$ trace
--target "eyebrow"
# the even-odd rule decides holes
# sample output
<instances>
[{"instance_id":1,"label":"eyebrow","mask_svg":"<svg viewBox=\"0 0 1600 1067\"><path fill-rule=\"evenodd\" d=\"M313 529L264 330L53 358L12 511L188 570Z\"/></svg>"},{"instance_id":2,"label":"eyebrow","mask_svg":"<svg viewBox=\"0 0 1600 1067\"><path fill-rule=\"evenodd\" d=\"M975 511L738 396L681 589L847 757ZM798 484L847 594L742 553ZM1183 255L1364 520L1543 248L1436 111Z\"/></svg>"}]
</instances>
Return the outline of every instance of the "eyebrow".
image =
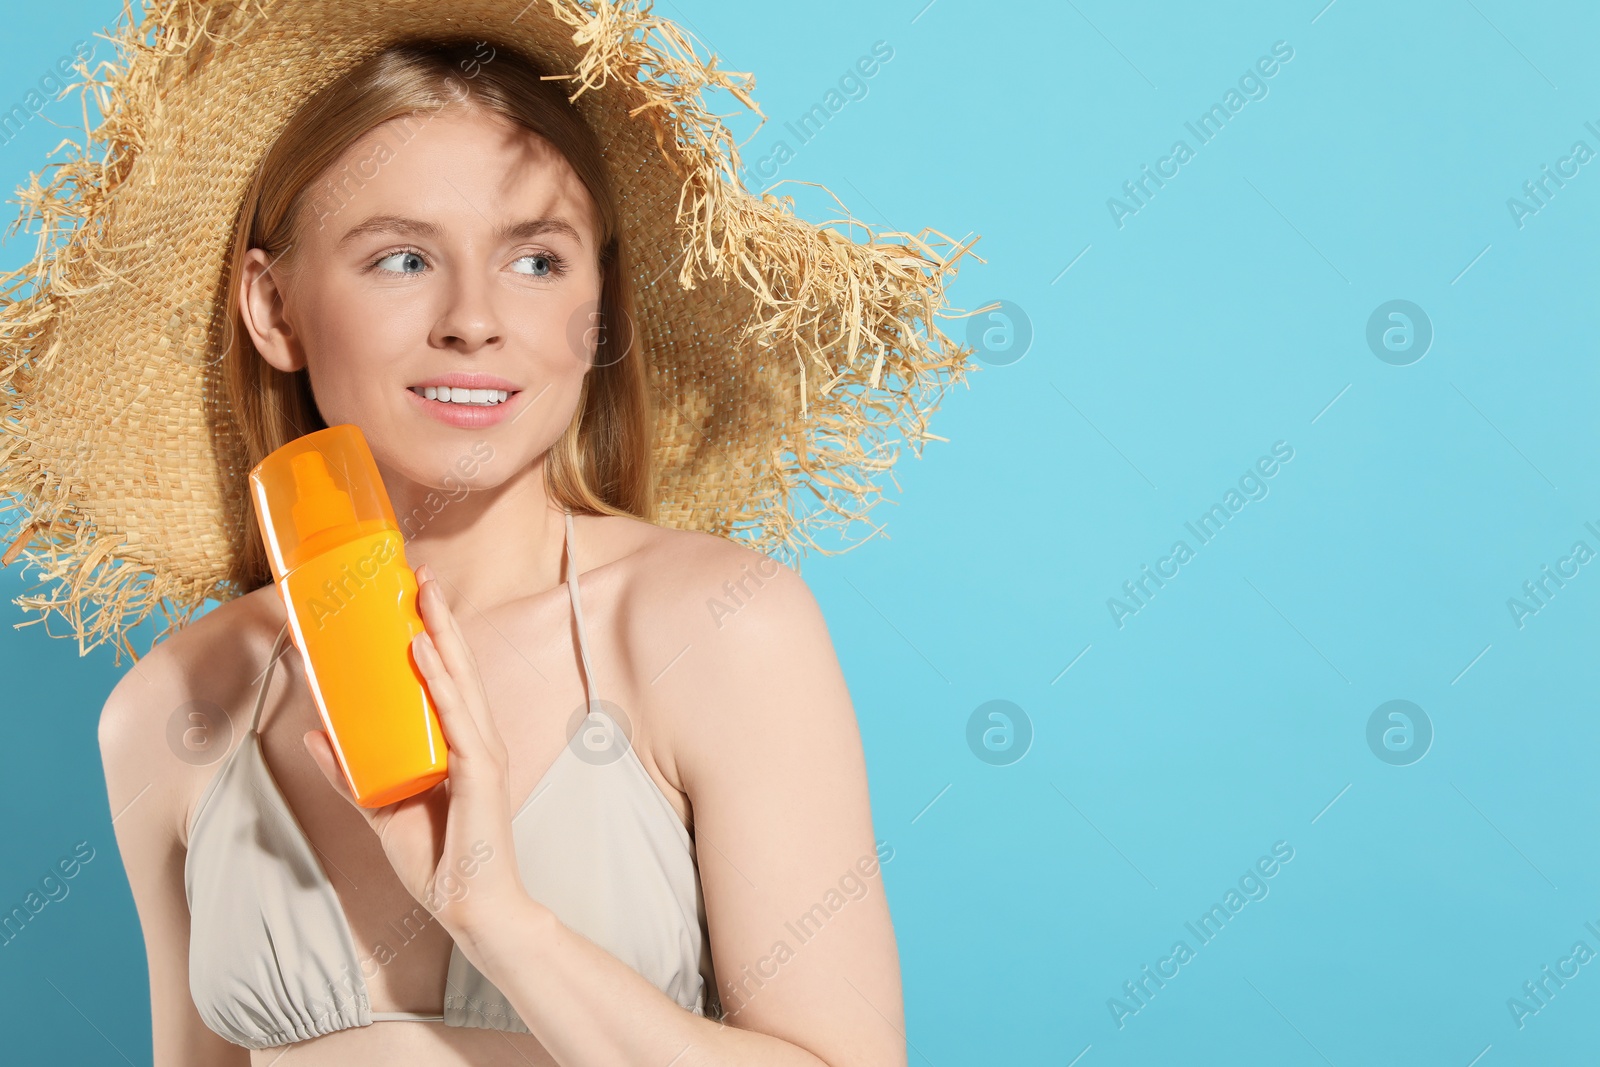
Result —
<instances>
[{"instance_id":1,"label":"eyebrow","mask_svg":"<svg viewBox=\"0 0 1600 1067\"><path fill-rule=\"evenodd\" d=\"M434 223L392 214L382 214L370 217L354 226L339 239L337 247L343 247L358 238L377 233L391 233L439 240L443 235L443 229ZM508 244L546 233L564 234L582 247L583 241L575 227L561 217L541 217L521 221L496 228L496 233Z\"/></svg>"}]
</instances>

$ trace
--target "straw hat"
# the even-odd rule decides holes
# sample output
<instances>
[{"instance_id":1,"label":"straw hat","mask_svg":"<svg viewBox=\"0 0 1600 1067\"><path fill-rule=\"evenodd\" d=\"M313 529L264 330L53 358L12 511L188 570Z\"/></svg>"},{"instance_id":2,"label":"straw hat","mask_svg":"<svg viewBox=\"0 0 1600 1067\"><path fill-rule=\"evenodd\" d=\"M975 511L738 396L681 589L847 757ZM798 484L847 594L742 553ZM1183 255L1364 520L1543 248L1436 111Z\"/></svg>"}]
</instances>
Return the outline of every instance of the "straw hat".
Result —
<instances>
[{"instance_id":1,"label":"straw hat","mask_svg":"<svg viewBox=\"0 0 1600 1067\"><path fill-rule=\"evenodd\" d=\"M396 39L464 36L502 42L568 79L569 97L595 131L616 180L622 238L631 256L642 346L655 399L659 523L720 534L794 562L823 526L845 531L875 503L903 442L920 454L929 416L949 386L969 372L970 347L951 344L934 319L963 317L944 309L945 285L970 247L936 232L878 233L847 215L817 226L796 217L791 198L750 191L740 183L738 146L703 94L723 88L763 122L750 75L726 72L645 0L150 0L106 36L118 53L65 91L94 93L103 119L74 157L43 167L19 193L22 210L12 230L40 223L36 258L0 279L0 382L11 416L0 422L0 493L11 495L15 534L0 565L26 560L51 587L13 602L38 616L18 626L65 617L83 655L106 639L137 658L126 632L159 609L166 619L154 642L190 621L206 602L244 593L228 576L240 521L253 525L245 483L253 458L230 430L217 356L229 280L222 277L239 203L255 168L301 101ZM803 491L802 516L790 504Z\"/></svg>"}]
</instances>

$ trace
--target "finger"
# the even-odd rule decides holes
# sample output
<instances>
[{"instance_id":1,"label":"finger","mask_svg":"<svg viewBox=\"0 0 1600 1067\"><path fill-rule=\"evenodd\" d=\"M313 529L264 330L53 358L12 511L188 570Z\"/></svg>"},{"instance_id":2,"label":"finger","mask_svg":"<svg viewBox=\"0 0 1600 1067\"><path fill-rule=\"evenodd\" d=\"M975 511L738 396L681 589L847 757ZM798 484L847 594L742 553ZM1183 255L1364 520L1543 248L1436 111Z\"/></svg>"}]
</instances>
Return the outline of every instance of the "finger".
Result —
<instances>
[{"instance_id":1,"label":"finger","mask_svg":"<svg viewBox=\"0 0 1600 1067\"><path fill-rule=\"evenodd\" d=\"M508 804L510 799L504 746L498 742L488 744L480 729L478 719L471 713L469 703L462 699L460 689L447 674L429 635L424 633L414 638L413 645L418 662L434 696L434 703L450 754L450 775L452 796L457 788L475 779L497 784Z\"/></svg>"},{"instance_id":2,"label":"finger","mask_svg":"<svg viewBox=\"0 0 1600 1067\"><path fill-rule=\"evenodd\" d=\"M472 720L477 734L486 744L497 746L502 743L488 710L487 701L476 662L446 601L438 579L430 575L421 583L419 595L425 627L437 655L461 699L461 705Z\"/></svg>"},{"instance_id":3,"label":"finger","mask_svg":"<svg viewBox=\"0 0 1600 1067\"><path fill-rule=\"evenodd\" d=\"M454 614L450 609L438 578L430 575L420 587L424 617L442 658L453 677L468 678L477 667Z\"/></svg>"},{"instance_id":4,"label":"finger","mask_svg":"<svg viewBox=\"0 0 1600 1067\"><path fill-rule=\"evenodd\" d=\"M482 754L486 748L477 722L467 709L459 687L449 673L429 632L424 632L413 638L412 645L414 657L426 683L448 745L452 751L469 757Z\"/></svg>"}]
</instances>

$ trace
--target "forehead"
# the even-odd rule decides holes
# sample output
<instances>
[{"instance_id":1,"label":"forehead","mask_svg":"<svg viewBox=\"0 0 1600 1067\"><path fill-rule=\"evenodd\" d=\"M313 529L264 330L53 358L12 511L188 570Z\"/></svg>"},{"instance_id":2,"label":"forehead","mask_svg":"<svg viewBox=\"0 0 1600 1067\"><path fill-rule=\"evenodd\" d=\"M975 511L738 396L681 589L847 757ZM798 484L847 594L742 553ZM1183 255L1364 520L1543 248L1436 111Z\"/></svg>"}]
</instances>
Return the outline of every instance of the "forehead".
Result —
<instances>
[{"instance_id":1,"label":"forehead","mask_svg":"<svg viewBox=\"0 0 1600 1067\"><path fill-rule=\"evenodd\" d=\"M311 186L313 239L330 246L362 219L372 215L394 215L434 221L451 233L498 232L505 223L531 218L560 218L571 222L585 250L597 248L597 219L592 197L565 156L544 137L484 108L456 106L398 117L369 130L348 147Z\"/></svg>"}]
</instances>

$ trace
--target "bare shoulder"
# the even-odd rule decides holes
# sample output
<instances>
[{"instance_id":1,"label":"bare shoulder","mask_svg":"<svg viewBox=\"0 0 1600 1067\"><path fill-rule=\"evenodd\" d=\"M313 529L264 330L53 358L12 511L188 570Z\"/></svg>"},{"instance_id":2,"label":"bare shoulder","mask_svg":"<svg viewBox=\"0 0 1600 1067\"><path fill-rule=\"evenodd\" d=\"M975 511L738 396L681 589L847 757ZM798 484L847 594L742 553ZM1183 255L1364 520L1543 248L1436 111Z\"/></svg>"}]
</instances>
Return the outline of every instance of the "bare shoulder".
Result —
<instances>
[{"instance_id":1,"label":"bare shoulder","mask_svg":"<svg viewBox=\"0 0 1600 1067\"><path fill-rule=\"evenodd\" d=\"M284 608L270 585L221 604L164 640L130 667L113 688L102 709L97 729L111 810L114 817L137 802L143 809L136 821L183 843L190 804L244 733L250 711L245 698L270 653L271 644L283 622Z\"/></svg>"},{"instance_id":2,"label":"bare shoulder","mask_svg":"<svg viewBox=\"0 0 1600 1067\"><path fill-rule=\"evenodd\" d=\"M804 703L814 726L827 717L845 735L853 735L856 722L824 616L810 588L795 570L771 556L717 535L638 523L630 534L632 550L618 561L616 623L628 711L638 711L651 738L651 751L666 778L692 792L696 767L714 763L733 733L749 744L774 740L793 724L776 721L791 713L788 702Z\"/></svg>"},{"instance_id":3,"label":"bare shoulder","mask_svg":"<svg viewBox=\"0 0 1600 1067\"><path fill-rule=\"evenodd\" d=\"M708 667L719 653L750 653L764 643L779 645L826 636L820 611L808 586L796 571L777 559L724 537L695 530L682 530L626 519L628 554L618 562L626 565L618 583L619 618L631 648L675 655L686 645L701 642L709 656Z\"/></svg>"}]
</instances>

